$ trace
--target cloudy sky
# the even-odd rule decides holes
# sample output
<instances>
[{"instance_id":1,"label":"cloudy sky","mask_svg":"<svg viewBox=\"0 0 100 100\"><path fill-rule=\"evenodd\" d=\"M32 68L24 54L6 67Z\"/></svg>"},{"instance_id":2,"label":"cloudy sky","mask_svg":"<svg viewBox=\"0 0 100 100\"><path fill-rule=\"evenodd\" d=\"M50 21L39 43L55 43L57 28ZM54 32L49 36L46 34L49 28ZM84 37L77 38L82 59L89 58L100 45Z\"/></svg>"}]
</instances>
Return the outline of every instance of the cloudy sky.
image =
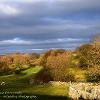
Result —
<instances>
[{"instance_id":1,"label":"cloudy sky","mask_svg":"<svg viewBox=\"0 0 100 100\"><path fill-rule=\"evenodd\" d=\"M32 52L36 51L37 52L41 52L45 50L52 49L56 48L56 49L60 48L67 49L74 49L81 45L81 44L90 42L94 35L99 35L100 31L100 0L0 0L0 54L4 53L17 52Z\"/></svg>"}]
</instances>

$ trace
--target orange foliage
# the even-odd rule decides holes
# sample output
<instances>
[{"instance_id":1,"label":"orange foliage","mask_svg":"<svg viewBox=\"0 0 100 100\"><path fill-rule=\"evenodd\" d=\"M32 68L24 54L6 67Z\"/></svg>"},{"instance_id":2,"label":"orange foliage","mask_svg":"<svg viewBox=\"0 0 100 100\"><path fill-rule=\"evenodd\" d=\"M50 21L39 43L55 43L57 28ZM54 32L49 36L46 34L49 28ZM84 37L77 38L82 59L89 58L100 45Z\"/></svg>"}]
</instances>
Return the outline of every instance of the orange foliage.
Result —
<instances>
[{"instance_id":1,"label":"orange foliage","mask_svg":"<svg viewBox=\"0 0 100 100\"><path fill-rule=\"evenodd\" d=\"M46 66L49 70L51 74L55 81L66 81L66 75L70 64L71 56L71 52L65 52L60 54L59 54L55 56L56 55L52 55L47 58Z\"/></svg>"}]
</instances>

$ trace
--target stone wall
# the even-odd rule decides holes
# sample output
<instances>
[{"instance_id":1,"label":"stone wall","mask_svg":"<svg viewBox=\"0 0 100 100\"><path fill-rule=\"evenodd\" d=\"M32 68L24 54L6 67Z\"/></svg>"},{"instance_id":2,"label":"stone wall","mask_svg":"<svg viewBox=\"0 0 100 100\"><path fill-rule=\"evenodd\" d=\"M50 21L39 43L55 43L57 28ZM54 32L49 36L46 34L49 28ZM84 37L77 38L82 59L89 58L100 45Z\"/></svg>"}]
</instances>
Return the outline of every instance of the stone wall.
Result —
<instances>
[{"instance_id":1,"label":"stone wall","mask_svg":"<svg viewBox=\"0 0 100 100\"><path fill-rule=\"evenodd\" d=\"M50 81L49 84L53 86L62 86L60 85L64 86L65 84L65 86L69 83L57 81Z\"/></svg>"},{"instance_id":2,"label":"stone wall","mask_svg":"<svg viewBox=\"0 0 100 100\"><path fill-rule=\"evenodd\" d=\"M80 98L82 98L92 100L93 99L100 100L100 83L69 83L69 96L74 99L78 99L77 100Z\"/></svg>"}]
</instances>

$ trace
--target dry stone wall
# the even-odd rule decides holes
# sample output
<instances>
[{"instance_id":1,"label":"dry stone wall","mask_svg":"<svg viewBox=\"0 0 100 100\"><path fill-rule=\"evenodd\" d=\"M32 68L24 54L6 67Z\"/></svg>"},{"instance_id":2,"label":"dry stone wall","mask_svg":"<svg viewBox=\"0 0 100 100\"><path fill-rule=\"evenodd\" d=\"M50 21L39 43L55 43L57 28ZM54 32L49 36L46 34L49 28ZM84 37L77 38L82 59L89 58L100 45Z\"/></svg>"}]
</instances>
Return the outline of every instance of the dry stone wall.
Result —
<instances>
[{"instance_id":1,"label":"dry stone wall","mask_svg":"<svg viewBox=\"0 0 100 100\"><path fill-rule=\"evenodd\" d=\"M91 100L96 99L96 100L100 100L100 83L69 83L69 95L71 98L79 100L79 98L82 98Z\"/></svg>"}]
</instances>

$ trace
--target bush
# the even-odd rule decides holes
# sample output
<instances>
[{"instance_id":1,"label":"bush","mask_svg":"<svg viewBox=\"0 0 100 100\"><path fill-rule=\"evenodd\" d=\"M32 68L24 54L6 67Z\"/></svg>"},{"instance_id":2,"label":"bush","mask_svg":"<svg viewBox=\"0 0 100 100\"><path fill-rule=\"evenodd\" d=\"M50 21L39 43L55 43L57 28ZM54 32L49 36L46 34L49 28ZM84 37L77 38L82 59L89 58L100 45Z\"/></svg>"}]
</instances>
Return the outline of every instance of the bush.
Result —
<instances>
[{"instance_id":1,"label":"bush","mask_svg":"<svg viewBox=\"0 0 100 100\"><path fill-rule=\"evenodd\" d=\"M79 53L78 51L80 58L80 66L83 67L92 67L96 65L100 65L100 55L99 57L100 53L100 47L97 45L93 44L89 45L91 44L86 44L84 45L83 45L78 49Z\"/></svg>"},{"instance_id":2,"label":"bush","mask_svg":"<svg viewBox=\"0 0 100 100\"><path fill-rule=\"evenodd\" d=\"M71 73L69 73L67 74L65 80L66 78L66 82L71 82L69 81L74 82L75 82L75 75Z\"/></svg>"},{"instance_id":3,"label":"bush","mask_svg":"<svg viewBox=\"0 0 100 100\"><path fill-rule=\"evenodd\" d=\"M47 58L46 67L50 72L51 76L52 77L54 81L66 81L66 74L68 71L69 65L70 67L71 54L68 53L70 52L66 53L68 52L63 52L65 53L62 53L58 55L51 55Z\"/></svg>"},{"instance_id":4,"label":"bush","mask_svg":"<svg viewBox=\"0 0 100 100\"><path fill-rule=\"evenodd\" d=\"M49 83L48 82L53 80L53 78L52 78L48 69L45 69L41 71L35 76L35 80L37 80L41 81L45 83Z\"/></svg>"},{"instance_id":5,"label":"bush","mask_svg":"<svg viewBox=\"0 0 100 100\"><path fill-rule=\"evenodd\" d=\"M15 74L20 74L21 71L20 67L16 67L15 72Z\"/></svg>"},{"instance_id":6,"label":"bush","mask_svg":"<svg viewBox=\"0 0 100 100\"><path fill-rule=\"evenodd\" d=\"M87 73L86 74L86 78L88 82L100 82L100 66L96 66L92 68L89 68Z\"/></svg>"}]
</instances>

